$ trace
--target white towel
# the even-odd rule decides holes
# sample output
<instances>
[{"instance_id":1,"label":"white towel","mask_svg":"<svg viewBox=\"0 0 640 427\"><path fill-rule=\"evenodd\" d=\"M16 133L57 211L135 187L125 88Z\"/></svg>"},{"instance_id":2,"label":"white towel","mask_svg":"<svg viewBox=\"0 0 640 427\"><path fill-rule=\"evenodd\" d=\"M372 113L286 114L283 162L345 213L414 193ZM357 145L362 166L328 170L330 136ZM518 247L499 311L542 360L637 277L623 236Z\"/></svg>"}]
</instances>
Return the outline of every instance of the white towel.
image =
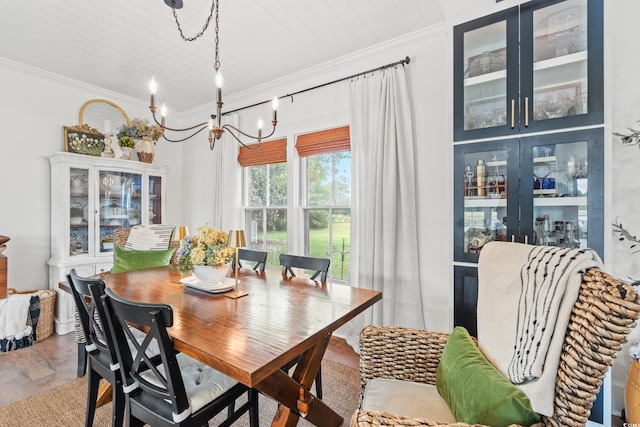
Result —
<instances>
[{"instance_id":1,"label":"white towel","mask_svg":"<svg viewBox=\"0 0 640 427\"><path fill-rule=\"evenodd\" d=\"M494 242L484 246L479 259L477 320L479 345L483 352L505 376L520 387L530 400L535 411L544 415L552 416L555 384L562 346L571 311L579 292L583 271L590 267L601 267L602 263L597 254L589 249L570 249L499 242Z\"/></svg>"},{"instance_id":2,"label":"white towel","mask_svg":"<svg viewBox=\"0 0 640 427\"><path fill-rule=\"evenodd\" d=\"M32 327L26 323L29 316L30 299L35 294L13 294L4 299L0 299L0 339L20 339L31 333Z\"/></svg>"}]
</instances>

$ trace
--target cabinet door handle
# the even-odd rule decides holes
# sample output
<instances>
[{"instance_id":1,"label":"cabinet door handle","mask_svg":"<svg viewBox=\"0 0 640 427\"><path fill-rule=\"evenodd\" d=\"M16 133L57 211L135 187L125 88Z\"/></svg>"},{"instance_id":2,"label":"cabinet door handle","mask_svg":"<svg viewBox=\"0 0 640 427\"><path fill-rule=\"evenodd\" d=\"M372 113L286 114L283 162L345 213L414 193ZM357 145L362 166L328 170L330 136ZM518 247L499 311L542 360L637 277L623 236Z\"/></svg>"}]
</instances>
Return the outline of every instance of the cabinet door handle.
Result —
<instances>
[{"instance_id":1,"label":"cabinet door handle","mask_svg":"<svg viewBox=\"0 0 640 427\"><path fill-rule=\"evenodd\" d=\"M529 109L528 104L529 106L528 97L525 97L525 127L528 127L529 121Z\"/></svg>"},{"instance_id":2,"label":"cabinet door handle","mask_svg":"<svg viewBox=\"0 0 640 427\"><path fill-rule=\"evenodd\" d=\"M511 128L514 129L515 127L515 99L512 99L511 102Z\"/></svg>"}]
</instances>

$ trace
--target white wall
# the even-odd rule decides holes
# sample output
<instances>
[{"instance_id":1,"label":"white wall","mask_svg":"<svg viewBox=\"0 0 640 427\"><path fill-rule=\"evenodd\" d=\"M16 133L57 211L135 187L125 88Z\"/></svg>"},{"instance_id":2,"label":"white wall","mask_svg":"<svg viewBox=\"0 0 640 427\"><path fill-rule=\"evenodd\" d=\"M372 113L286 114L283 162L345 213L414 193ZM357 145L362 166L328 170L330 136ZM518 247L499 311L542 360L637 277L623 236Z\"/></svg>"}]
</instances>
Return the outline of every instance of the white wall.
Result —
<instances>
[{"instance_id":1,"label":"white wall","mask_svg":"<svg viewBox=\"0 0 640 427\"><path fill-rule=\"evenodd\" d=\"M605 2L605 47L610 54L605 59L605 71L608 76L605 89L610 107L607 130L625 132L627 127L640 127L637 122L640 118L640 89L638 75L640 64L640 57L636 56L638 38L631 35L630 29L636 25L636 18L640 13L640 3L630 0L612 2ZM638 146L623 146L616 136L611 142L610 173L610 221L617 219L635 235L640 235L640 150ZM612 232L608 264L612 275L623 280L631 278L640 279L640 253L632 254L628 242L620 242ZM613 372L613 412L617 413L624 407L624 388L631 359L628 353L628 343L615 362ZM629 342L640 342L640 328L636 327L630 337Z\"/></svg>"},{"instance_id":2,"label":"white wall","mask_svg":"<svg viewBox=\"0 0 640 427\"><path fill-rule=\"evenodd\" d=\"M110 100L122 107L130 117L149 118L148 108L142 102L33 69L0 60L0 114L3 126L3 141L0 146L0 233L11 238L4 253L8 258L8 286L21 290L46 288L48 284L48 267L46 263L50 256L51 223L50 216L51 186L48 156L57 151L64 151L63 126L78 125L80 107L90 99L100 98ZM170 165L166 223L178 222L180 218L181 150L179 146L168 146L162 141L158 143L156 163Z\"/></svg>"}]
</instances>

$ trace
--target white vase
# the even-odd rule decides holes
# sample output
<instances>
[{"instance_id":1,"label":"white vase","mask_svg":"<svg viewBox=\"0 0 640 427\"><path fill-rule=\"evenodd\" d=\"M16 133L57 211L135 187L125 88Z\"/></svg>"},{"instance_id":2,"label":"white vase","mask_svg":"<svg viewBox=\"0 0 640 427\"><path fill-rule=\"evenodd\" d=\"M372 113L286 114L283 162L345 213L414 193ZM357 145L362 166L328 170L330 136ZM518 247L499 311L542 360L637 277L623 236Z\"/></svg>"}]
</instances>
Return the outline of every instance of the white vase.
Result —
<instances>
[{"instance_id":1,"label":"white vase","mask_svg":"<svg viewBox=\"0 0 640 427\"><path fill-rule=\"evenodd\" d=\"M217 284L228 272L230 264L225 265L220 267L204 266L193 266L192 270L192 274L197 278L200 284Z\"/></svg>"},{"instance_id":2,"label":"white vase","mask_svg":"<svg viewBox=\"0 0 640 427\"><path fill-rule=\"evenodd\" d=\"M131 160L133 151L133 148L129 147L121 147L122 155L122 159Z\"/></svg>"}]
</instances>

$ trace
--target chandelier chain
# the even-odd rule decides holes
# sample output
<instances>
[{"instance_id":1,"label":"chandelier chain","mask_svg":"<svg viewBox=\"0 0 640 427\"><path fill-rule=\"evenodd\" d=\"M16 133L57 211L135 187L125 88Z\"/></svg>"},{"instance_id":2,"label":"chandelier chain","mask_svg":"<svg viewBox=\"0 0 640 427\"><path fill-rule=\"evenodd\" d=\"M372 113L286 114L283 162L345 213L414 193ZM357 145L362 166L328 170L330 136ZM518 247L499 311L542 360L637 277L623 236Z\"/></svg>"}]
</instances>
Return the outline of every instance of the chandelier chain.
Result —
<instances>
[{"instance_id":1,"label":"chandelier chain","mask_svg":"<svg viewBox=\"0 0 640 427\"><path fill-rule=\"evenodd\" d=\"M184 41L194 41L203 35L209 25L215 11L217 11L217 4L218 0L212 0L211 10L209 15L201 31L194 36L190 37L185 36L181 27L177 14L176 9L172 7L172 11L181 37ZM217 49L217 25L218 17L216 12L216 51Z\"/></svg>"},{"instance_id":2,"label":"chandelier chain","mask_svg":"<svg viewBox=\"0 0 640 427\"><path fill-rule=\"evenodd\" d=\"M214 68L216 71L220 68L219 53L219 19L218 4L219 0L213 0L215 4L215 57Z\"/></svg>"}]
</instances>

